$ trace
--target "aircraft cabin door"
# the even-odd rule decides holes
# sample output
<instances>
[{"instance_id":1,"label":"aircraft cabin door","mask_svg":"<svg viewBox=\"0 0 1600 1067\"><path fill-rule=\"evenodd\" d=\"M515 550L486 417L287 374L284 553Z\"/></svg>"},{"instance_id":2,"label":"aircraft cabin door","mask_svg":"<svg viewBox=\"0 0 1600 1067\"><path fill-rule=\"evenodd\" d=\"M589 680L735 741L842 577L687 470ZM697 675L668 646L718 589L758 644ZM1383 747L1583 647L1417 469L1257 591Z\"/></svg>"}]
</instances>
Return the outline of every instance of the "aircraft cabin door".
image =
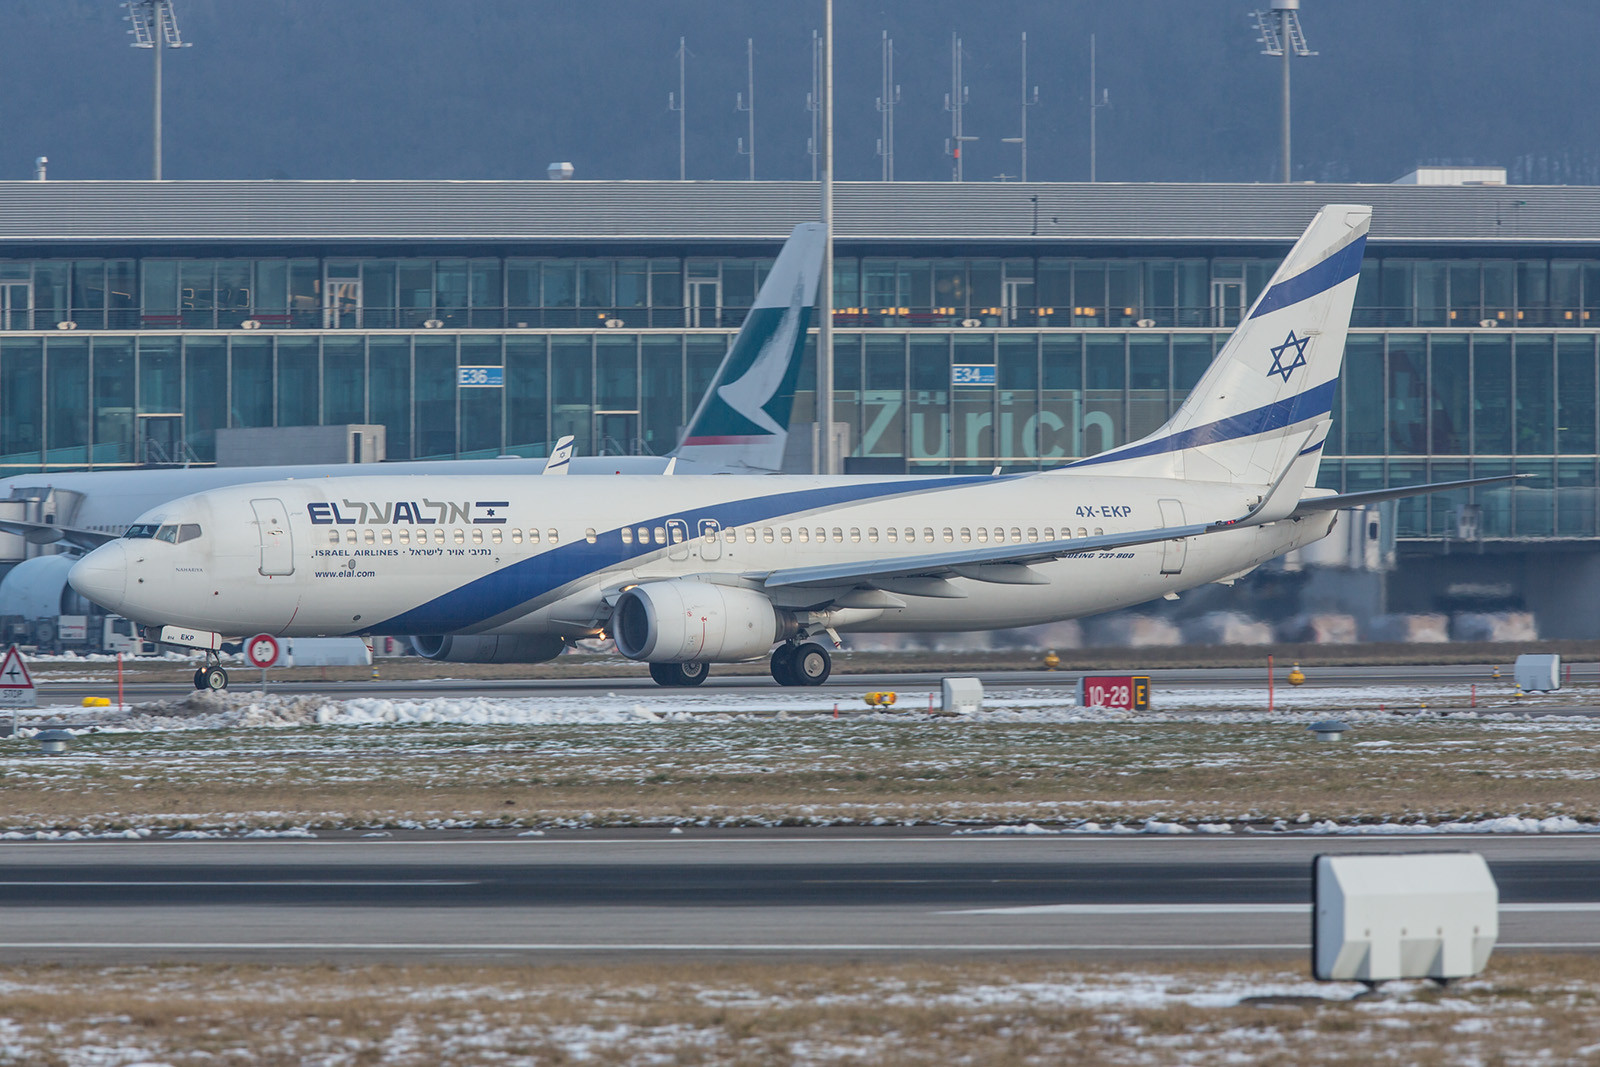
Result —
<instances>
[{"instance_id":1,"label":"aircraft cabin door","mask_svg":"<svg viewBox=\"0 0 1600 1067\"><path fill-rule=\"evenodd\" d=\"M688 541L689 537L687 524L683 519L672 519L665 522L669 545L668 558L674 560L687 560L689 553Z\"/></svg>"},{"instance_id":2,"label":"aircraft cabin door","mask_svg":"<svg viewBox=\"0 0 1600 1067\"><path fill-rule=\"evenodd\" d=\"M261 555L259 573L265 576L286 576L294 573L292 537L285 508L281 500L271 498L251 500L251 505L256 517L260 539Z\"/></svg>"},{"instance_id":3,"label":"aircraft cabin door","mask_svg":"<svg viewBox=\"0 0 1600 1067\"><path fill-rule=\"evenodd\" d=\"M701 537L700 548L700 559L705 560L716 560L721 558L721 528L718 521L710 519L701 519L698 524Z\"/></svg>"},{"instance_id":4,"label":"aircraft cabin door","mask_svg":"<svg viewBox=\"0 0 1600 1067\"><path fill-rule=\"evenodd\" d=\"M1181 573L1185 562L1187 542L1183 537L1162 542L1163 554L1161 573L1165 575L1176 575ZM1185 526L1183 506L1180 501L1172 499L1162 499L1158 502L1164 527Z\"/></svg>"}]
</instances>

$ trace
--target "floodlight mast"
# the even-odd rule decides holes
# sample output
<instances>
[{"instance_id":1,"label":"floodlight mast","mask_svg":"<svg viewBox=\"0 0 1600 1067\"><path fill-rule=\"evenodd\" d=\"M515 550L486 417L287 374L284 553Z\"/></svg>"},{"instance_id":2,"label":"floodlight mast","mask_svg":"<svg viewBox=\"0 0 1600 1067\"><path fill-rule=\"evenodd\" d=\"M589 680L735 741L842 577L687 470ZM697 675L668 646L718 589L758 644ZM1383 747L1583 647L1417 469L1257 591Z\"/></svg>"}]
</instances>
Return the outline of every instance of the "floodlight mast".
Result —
<instances>
[{"instance_id":1,"label":"floodlight mast","mask_svg":"<svg viewBox=\"0 0 1600 1067\"><path fill-rule=\"evenodd\" d=\"M1291 95L1290 66L1292 54L1304 57L1319 54L1309 48L1298 17L1299 0L1272 0L1270 11L1257 11L1253 13L1263 54L1282 58L1282 182L1291 182Z\"/></svg>"},{"instance_id":2,"label":"floodlight mast","mask_svg":"<svg viewBox=\"0 0 1600 1067\"><path fill-rule=\"evenodd\" d=\"M189 47L181 38L171 0L128 0L122 5L130 12L125 18L133 24L128 32L136 38L131 47L152 49L154 55L153 134L153 180L162 181L162 161L163 157L162 124L163 45L172 48Z\"/></svg>"}]
</instances>

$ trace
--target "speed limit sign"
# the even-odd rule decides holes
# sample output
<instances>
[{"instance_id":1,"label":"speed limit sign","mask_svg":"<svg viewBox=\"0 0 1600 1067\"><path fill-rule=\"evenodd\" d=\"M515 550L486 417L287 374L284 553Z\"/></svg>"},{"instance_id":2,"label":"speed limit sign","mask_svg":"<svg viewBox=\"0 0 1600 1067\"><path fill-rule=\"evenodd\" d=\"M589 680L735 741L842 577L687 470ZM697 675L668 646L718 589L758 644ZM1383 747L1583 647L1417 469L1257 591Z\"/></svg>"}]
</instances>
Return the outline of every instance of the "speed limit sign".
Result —
<instances>
[{"instance_id":1,"label":"speed limit sign","mask_svg":"<svg viewBox=\"0 0 1600 1067\"><path fill-rule=\"evenodd\" d=\"M277 641L272 635L263 633L250 638L246 643L245 648L246 657L252 665L264 670L276 664L280 655L280 647Z\"/></svg>"}]
</instances>

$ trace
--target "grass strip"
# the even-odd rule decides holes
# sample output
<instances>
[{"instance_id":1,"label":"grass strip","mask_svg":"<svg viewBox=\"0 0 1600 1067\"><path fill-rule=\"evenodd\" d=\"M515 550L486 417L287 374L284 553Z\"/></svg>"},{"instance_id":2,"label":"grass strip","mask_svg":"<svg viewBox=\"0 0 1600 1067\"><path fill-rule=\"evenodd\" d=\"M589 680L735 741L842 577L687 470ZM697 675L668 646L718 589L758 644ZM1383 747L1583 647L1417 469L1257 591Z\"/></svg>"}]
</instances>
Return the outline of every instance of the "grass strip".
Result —
<instances>
[{"instance_id":1,"label":"grass strip","mask_svg":"<svg viewBox=\"0 0 1600 1067\"><path fill-rule=\"evenodd\" d=\"M1442 990L1425 983L1392 983L1373 999L1350 1000L1358 986L1317 986L1299 968L1265 960L1162 964L1051 961L872 963L622 963L592 965L14 966L0 968L0 1063L61 1067L90 1063L307 1065L643 1064L1169 1064L1491 1064L1588 1062L1600 1047L1600 963L1590 955L1497 956L1484 976Z\"/></svg>"}]
</instances>

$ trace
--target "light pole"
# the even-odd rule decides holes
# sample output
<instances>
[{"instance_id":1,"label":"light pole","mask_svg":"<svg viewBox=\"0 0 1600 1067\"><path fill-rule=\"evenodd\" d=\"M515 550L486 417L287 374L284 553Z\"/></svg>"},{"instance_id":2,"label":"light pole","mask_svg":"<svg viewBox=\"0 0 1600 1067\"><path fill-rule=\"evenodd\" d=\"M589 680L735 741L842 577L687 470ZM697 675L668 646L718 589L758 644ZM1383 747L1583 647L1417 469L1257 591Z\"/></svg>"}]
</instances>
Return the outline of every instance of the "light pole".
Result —
<instances>
[{"instance_id":1,"label":"light pole","mask_svg":"<svg viewBox=\"0 0 1600 1067\"><path fill-rule=\"evenodd\" d=\"M1282 182L1291 182L1291 93L1290 66L1292 54L1304 57L1318 54L1309 49L1298 16L1299 0L1272 0L1271 11L1257 11L1252 14L1256 22L1263 55L1282 56L1282 113L1281 122Z\"/></svg>"},{"instance_id":2,"label":"light pole","mask_svg":"<svg viewBox=\"0 0 1600 1067\"><path fill-rule=\"evenodd\" d=\"M834 166L833 137L833 0L824 0L823 82L822 93L822 218L825 236L820 296L821 314L818 337L817 362L817 406L819 429L822 435L820 458L821 474L838 474L838 459L833 432L834 404L834 379L832 354L833 332L833 238L834 216L833 193Z\"/></svg>"},{"instance_id":3,"label":"light pole","mask_svg":"<svg viewBox=\"0 0 1600 1067\"><path fill-rule=\"evenodd\" d=\"M128 0L123 5L128 11L127 20L133 24L128 32L136 38L131 47L152 49L154 56L153 125L153 180L162 180L163 143L162 136L163 45L172 48L189 47L181 40L171 0Z\"/></svg>"}]
</instances>

